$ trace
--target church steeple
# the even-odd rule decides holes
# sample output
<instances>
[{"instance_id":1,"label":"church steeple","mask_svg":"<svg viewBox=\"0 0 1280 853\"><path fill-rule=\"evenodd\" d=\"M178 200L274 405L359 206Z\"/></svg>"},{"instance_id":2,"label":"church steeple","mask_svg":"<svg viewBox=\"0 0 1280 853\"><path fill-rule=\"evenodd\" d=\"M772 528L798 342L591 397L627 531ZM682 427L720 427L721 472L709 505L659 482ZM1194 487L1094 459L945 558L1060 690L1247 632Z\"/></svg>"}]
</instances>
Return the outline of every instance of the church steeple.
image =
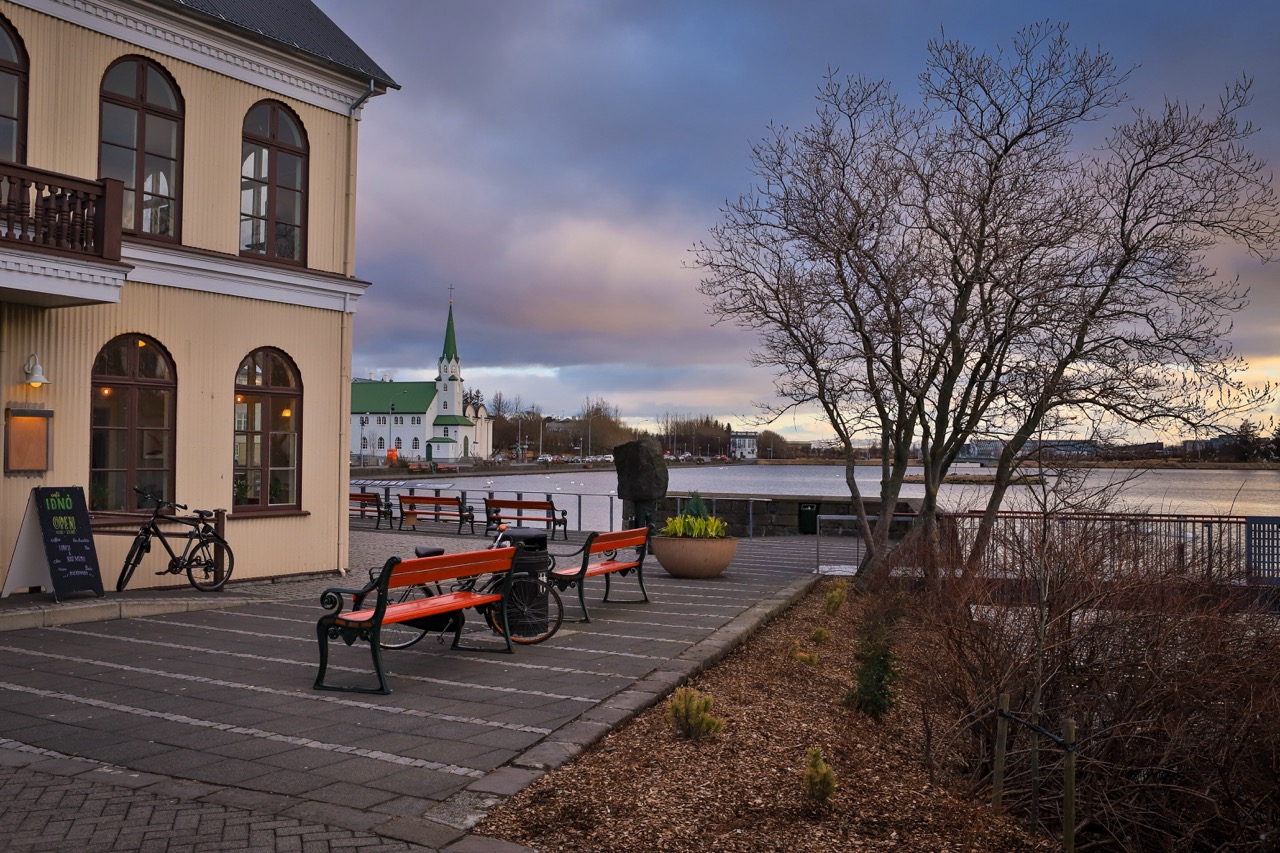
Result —
<instances>
[{"instance_id":1,"label":"church steeple","mask_svg":"<svg viewBox=\"0 0 1280 853\"><path fill-rule=\"evenodd\" d=\"M441 357L441 361L446 362L455 362L459 361L457 350L452 309L452 299L450 301L447 324L443 351Z\"/></svg>"}]
</instances>

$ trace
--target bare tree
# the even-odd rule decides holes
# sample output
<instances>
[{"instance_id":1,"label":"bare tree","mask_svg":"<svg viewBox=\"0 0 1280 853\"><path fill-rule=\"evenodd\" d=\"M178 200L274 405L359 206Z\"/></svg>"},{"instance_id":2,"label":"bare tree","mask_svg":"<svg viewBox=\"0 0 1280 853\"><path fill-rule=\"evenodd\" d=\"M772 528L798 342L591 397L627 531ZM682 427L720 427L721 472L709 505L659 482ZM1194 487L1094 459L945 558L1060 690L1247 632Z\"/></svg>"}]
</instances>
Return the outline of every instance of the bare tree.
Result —
<instances>
[{"instance_id":1,"label":"bare tree","mask_svg":"<svg viewBox=\"0 0 1280 853\"><path fill-rule=\"evenodd\" d=\"M1267 258L1277 245L1277 200L1264 165L1244 147L1254 128L1238 117L1250 102L1247 80L1227 88L1217 108L1197 113L1171 101L1153 115L1139 109L1093 153L1077 152L1073 132L1122 104L1125 79L1108 55L1072 47L1063 25L1039 24L1022 29L1008 48L991 55L943 38L930 43L919 108L908 109L884 82L830 77L819 91L817 121L799 132L778 128L751 152L756 187L723 209L723 219L693 254L714 314L760 333L754 363L775 369L782 405L766 407L774 417L795 406L817 405L833 428L846 456L846 479L869 546L859 583L876 585L887 573L889 513L870 526L854 474L854 438L869 431L883 443L881 506L896 505L913 443L919 442L925 482L925 503L911 535L934 540L939 488L963 446L976 437L1005 439L982 533L964 563L981 553L1018 461L1031 437L1111 422L1200 425L1255 406L1270 392L1244 386L1241 363L1224 340L1230 316L1244 305L1245 292L1204 265L1207 250L1225 240Z\"/></svg>"}]
</instances>

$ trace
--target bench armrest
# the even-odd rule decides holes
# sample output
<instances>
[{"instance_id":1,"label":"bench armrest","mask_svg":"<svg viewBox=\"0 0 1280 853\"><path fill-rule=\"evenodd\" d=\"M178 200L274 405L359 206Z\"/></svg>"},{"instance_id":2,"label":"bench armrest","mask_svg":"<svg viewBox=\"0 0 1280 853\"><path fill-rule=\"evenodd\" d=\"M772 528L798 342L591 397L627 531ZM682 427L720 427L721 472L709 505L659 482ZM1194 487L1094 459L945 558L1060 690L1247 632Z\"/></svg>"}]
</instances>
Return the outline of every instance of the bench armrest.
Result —
<instances>
[{"instance_id":1,"label":"bench armrest","mask_svg":"<svg viewBox=\"0 0 1280 853\"><path fill-rule=\"evenodd\" d=\"M352 596L355 606L359 606L363 598L378 587L378 575L373 574L379 570L370 568L370 581L363 588L344 588L332 587L324 590L320 598L321 607L332 614L341 613L344 596Z\"/></svg>"}]
</instances>

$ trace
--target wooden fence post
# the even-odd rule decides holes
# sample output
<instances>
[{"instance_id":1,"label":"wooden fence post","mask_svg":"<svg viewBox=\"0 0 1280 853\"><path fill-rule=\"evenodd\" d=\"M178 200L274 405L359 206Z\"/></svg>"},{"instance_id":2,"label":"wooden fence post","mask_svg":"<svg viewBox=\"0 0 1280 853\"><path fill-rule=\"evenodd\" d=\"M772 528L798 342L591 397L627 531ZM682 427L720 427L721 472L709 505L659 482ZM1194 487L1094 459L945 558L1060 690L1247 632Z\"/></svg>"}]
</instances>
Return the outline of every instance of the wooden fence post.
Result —
<instances>
[{"instance_id":1,"label":"wooden fence post","mask_svg":"<svg viewBox=\"0 0 1280 853\"><path fill-rule=\"evenodd\" d=\"M1002 800L1006 755L1006 748L1008 725L1009 694L1002 692L999 696L993 777L993 793L992 806L995 813L1000 814L1002 810Z\"/></svg>"}]
</instances>

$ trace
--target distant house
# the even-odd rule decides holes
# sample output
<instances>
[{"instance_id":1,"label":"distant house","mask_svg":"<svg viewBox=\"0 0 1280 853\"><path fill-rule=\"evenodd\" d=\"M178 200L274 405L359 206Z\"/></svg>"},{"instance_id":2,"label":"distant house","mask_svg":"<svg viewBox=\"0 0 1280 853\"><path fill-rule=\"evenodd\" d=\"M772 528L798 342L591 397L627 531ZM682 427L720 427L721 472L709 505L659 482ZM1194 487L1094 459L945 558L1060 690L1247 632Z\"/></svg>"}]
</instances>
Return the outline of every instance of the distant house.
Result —
<instances>
[{"instance_id":1,"label":"distant house","mask_svg":"<svg viewBox=\"0 0 1280 853\"><path fill-rule=\"evenodd\" d=\"M1027 442L1022 452L1023 457L1038 454L1051 457L1091 458L1098 456L1098 443L1094 440L1066 439L1052 439L1036 440L1032 439Z\"/></svg>"},{"instance_id":2,"label":"distant house","mask_svg":"<svg viewBox=\"0 0 1280 853\"><path fill-rule=\"evenodd\" d=\"M465 385L457 349L452 306L450 304L442 353L439 359L437 376L433 382L418 381L398 382L354 379L351 391L350 451L354 460L364 459L367 464L383 464L391 449L401 461L455 462L468 457L486 458L492 454L492 420L483 404L468 406L464 404Z\"/></svg>"},{"instance_id":3,"label":"distant house","mask_svg":"<svg viewBox=\"0 0 1280 853\"><path fill-rule=\"evenodd\" d=\"M957 455L957 461L976 459L990 460L998 458L1004 452L1005 442L1001 440L985 439L974 439L963 446Z\"/></svg>"},{"instance_id":4,"label":"distant house","mask_svg":"<svg viewBox=\"0 0 1280 853\"><path fill-rule=\"evenodd\" d=\"M758 458L757 446L758 432L732 432L730 438L730 456L734 459L746 459L753 460Z\"/></svg>"},{"instance_id":5,"label":"distant house","mask_svg":"<svg viewBox=\"0 0 1280 853\"><path fill-rule=\"evenodd\" d=\"M309 0L0 0L0 335L5 407L5 468L0 483L0 577L6 576L30 490L36 486L82 486L93 512L139 510L138 490L200 508L225 508L237 578L330 570L347 565L346 434L354 305L369 284L354 278L355 168L359 117L366 100L398 85ZM130 540L126 537L95 536L104 583L113 585ZM136 577L152 580L153 553Z\"/></svg>"}]
</instances>

